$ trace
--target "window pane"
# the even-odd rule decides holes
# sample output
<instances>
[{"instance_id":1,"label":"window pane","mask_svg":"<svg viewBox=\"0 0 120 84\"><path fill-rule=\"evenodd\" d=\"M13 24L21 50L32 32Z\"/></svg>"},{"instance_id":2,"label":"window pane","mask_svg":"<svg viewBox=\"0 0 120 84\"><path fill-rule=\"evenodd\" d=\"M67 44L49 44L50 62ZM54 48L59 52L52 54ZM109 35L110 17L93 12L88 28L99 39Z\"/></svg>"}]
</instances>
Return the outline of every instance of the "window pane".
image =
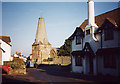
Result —
<instances>
[{"instance_id":1,"label":"window pane","mask_svg":"<svg viewBox=\"0 0 120 84\"><path fill-rule=\"evenodd\" d=\"M104 68L116 68L116 56L113 54L104 54L103 58L104 56Z\"/></svg>"},{"instance_id":2,"label":"window pane","mask_svg":"<svg viewBox=\"0 0 120 84\"><path fill-rule=\"evenodd\" d=\"M104 39L105 40L113 40L113 29L111 28L107 29L104 29L104 36L105 34Z\"/></svg>"},{"instance_id":3,"label":"window pane","mask_svg":"<svg viewBox=\"0 0 120 84\"><path fill-rule=\"evenodd\" d=\"M81 37L80 36L76 36L76 44L81 44Z\"/></svg>"},{"instance_id":4,"label":"window pane","mask_svg":"<svg viewBox=\"0 0 120 84\"><path fill-rule=\"evenodd\" d=\"M87 30L86 31L86 35L90 34L90 29L89 29Z\"/></svg>"},{"instance_id":5,"label":"window pane","mask_svg":"<svg viewBox=\"0 0 120 84\"><path fill-rule=\"evenodd\" d=\"M78 56L76 56L75 59L76 66L82 66L82 57Z\"/></svg>"}]
</instances>

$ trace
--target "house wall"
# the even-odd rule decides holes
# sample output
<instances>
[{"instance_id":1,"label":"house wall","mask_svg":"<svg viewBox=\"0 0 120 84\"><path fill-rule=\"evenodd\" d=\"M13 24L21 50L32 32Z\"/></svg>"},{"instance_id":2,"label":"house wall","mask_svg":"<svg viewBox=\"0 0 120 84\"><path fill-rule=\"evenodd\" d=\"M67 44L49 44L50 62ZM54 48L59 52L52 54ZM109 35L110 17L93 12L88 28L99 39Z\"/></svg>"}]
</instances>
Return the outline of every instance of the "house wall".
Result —
<instances>
[{"instance_id":1,"label":"house wall","mask_svg":"<svg viewBox=\"0 0 120 84\"><path fill-rule=\"evenodd\" d=\"M6 52L4 53L2 53L2 63L3 65L3 61L11 61L11 46L6 43L0 39L1 44L1 48Z\"/></svg>"},{"instance_id":2,"label":"house wall","mask_svg":"<svg viewBox=\"0 0 120 84\"><path fill-rule=\"evenodd\" d=\"M83 66L82 67L80 66L75 66L75 57L74 59L72 55L72 60L73 58L72 62L72 68L73 72L81 72L79 73L83 72L84 74L88 74L89 72L90 67L89 66L89 59L87 55L85 55L85 57L83 59ZM92 49L95 54L97 50L100 46L99 43L99 41L98 41L97 42L93 40L92 35L91 33L90 35L86 35L86 36L83 40L83 46L85 46L85 42L89 42ZM73 41L72 39L72 50L71 51L83 50L82 49L82 44L76 45L76 36ZM93 61L93 72L95 76L97 73L96 69L97 67L96 62L96 58L94 58ZM98 38L96 39L100 40L100 35L95 36Z\"/></svg>"},{"instance_id":3,"label":"house wall","mask_svg":"<svg viewBox=\"0 0 120 84\"><path fill-rule=\"evenodd\" d=\"M83 71L83 66L76 66L75 63L75 59L72 55L72 71L75 72L82 73Z\"/></svg>"},{"instance_id":4,"label":"house wall","mask_svg":"<svg viewBox=\"0 0 120 84\"><path fill-rule=\"evenodd\" d=\"M83 61L83 66L84 74L88 74L89 72L90 67L89 66L89 60L87 55L85 55Z\"/></svg>"},{"instance_id":5,"label":"house wall","mask_svg":"<svg viewBox=\"0 0 120 84\"><path fill-rule=\"evenodd\" d=\"M96 53L97 49L101 48L100 47L99 43L100 45L100 35L98 35L100 34L96 35L96 37L98 41L94 41L92 37L92 34L88 34L90 35L86 35L86 38L85 36L83 43L84 41L83 46L85 46L85 42L89 42L90 45L94 53ZM89 65L90 67L89 62L89 58L86 54L85 61L85 63L84 68L85 66L84 70L85 74L88 74L90 69ZM95 56L93 59L93 74L96 75L97 75L97 65L96 62L97 64L96 60L97 60Z\"/></svg>"},{"instance_id":6,"label":"house wall","mask_svg":"<svg viewBox=\"0 0 120 84\"><path fill-rule=\"evenodd\" d=\"M120 59L119 55L117 59L116 57L117 62L116 60L117 64L116 62L117 66L116 64L116 69L110 68L104 68L104 61L103 56L98 56L98 60L97 58L98 62L98 67L99 65L98 69L98 73L100 73L104 75L110 74L111 75L116 76L120 73L119 69L120 71L120 66L119 68L120 65L120 61L119 63ZM111 40L104 41L104 32L103 30L102 39L102 48L111 48L120 47L120 41L119 37L120 39L119 35L120 31L116 31L115 29L114 34L114 38L115 39ZM101 38L99 38L99 45L101 45Z\"/></svg>"},{"instance_id":7,"label":"house wall","mask_svg":"<svg viewBox=\"0 0 120 84\"><path fill-rule=\"evenodd\" d=\"M84 74L87 74L88 72L89 67L87 61L87 57L85 55L83 62L83 66ZM87 68L88 68L88 69L87 70Z\"/></svg>"},{"instance_id":8,"label":"house wall","mask_svg":"<svg viewBox=\"0 0 120 84\"><path fill-rule=\"evenodd\" d=\"M120 77L120 56L118 54L118 60L117 58L118 62L118 66L117 64L118 70L118 74Z\"/></svg>"},{"instance_id":9,"label":"house wall","mask_svg":"<svg viewBox=\"0 0 120 84\"><path fill-rule=\"evenodd\" d=\"M114 31L114 38L115 39L111 40L104 41L104 31L102 36L103 38L102 37L103 44L103 48L109 48L120 47L120 42L119 38L120 38L118 34L120 33L120 31L118 32L119 31Z\"/></svg>"},{"instance_id":10,"label":"house wall","mask_svg":"<svg viewBox=\"0 0 120 84\"><path fill-rule=\"evenodd\" d=\"M77 44L76 46L76 37L74 37L74 39L72 41L72 51L82 50L82 42L81 44Z\"/></svg>"},{"instance_id":11,"label":"house wall","mask_svg":"<svg viewBox=\"0 0 120 84\"><path fill-rule=\"evenodd\" d=\"M87 34L83 41L83 43L84 41L83 46L85 46L85 42L88 42L90 45L94 53L96 53L97 49L99 49L100 45L99 44L100 39L98 34L97 37L98 41L94 41L92 37L92 34L89 34L88 36Z\"/></svg>"},{"instance_id":12,"label":"house wall","mask_svg":"<svg viewBox=\"0 0 120 84\"><path fill-rule=\"evenodd\" d=\"M72 62L72 71L75 72L82 73L83 71L83 66L76 66L75 63L75 59L71 54ZM76 37L74 37L73 41L72 39L71 52L73 51L82 50L82 44L76 45ZM83 63L83 65L84 65L84 64Z\"/></svg>"},{"instance_id":13,"label":"house wall","mask_svg":"<svg viewBox=\"0 0 120 84\"><path fill-rule=\"evenodd\" d=\"M2 50L0 48L0 65L2 65Z\"/></svg>"},{"instance_id":14,"label":"house wall","mask_svg":"<svg viewBox=\"0 0 120 84\"><path fill-rule=\"evenodd\" d=\"M94 65L93 70L93 74L96 75L97 75L97 58L95 56L93 59L93 67Z\"/></svg>"},{"instance_id":15,"label":"house wall","mask_svg":"<svg viewBox=\"0 0 120 84\"><path fill-rule=\"evenodd\" d=\"M120 30L118 33L118 45L120 48Z\"/></svg>"},{"instance_id":16,"label":"house wall","mask_svg":"<svg viewBox=\"0 0 120 84\"><path fill-rule=\"evenodd\" d=\"M118 64L119 61L117 57L116 59L117 61L116 62L117 66L116 64L116 69L112 68L104 68L104 61L103 56L100 56L99 54L98 59L98 67L99 65L98 70L99 75L100 74L107 75L108 74L114 76L118 76L118 72L119 74L118 70L119 66L118 67L119 62Z\"/></svg>"}]
</instances>

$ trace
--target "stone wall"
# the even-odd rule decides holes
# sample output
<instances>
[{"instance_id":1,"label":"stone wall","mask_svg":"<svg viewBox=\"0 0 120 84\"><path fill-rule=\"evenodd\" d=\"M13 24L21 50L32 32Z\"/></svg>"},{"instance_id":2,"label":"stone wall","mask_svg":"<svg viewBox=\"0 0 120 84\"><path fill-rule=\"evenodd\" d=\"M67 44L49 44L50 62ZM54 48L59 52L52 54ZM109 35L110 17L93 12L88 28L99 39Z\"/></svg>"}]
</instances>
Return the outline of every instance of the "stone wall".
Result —
<instances>
[{"instance_id":1,"label":"stone wall","mask_svg":"<svg viewBox=\"0 0 120 84\"><path fill-rule=\"evenodd\" d=\"M66 65L71 64L71 57L69 56L57 56L53 58L53 61L42 61L40 64L61 64ZM38 65L39 65L39 64L38 64Z\"/></svg>"},{"instance_id":2,"label":"stone wall","mask_svg":"<svg viewBox=\"0 0 120 84\"><path fill-rule=\"evenodd\" d=\"M42 64L64 64L62 65L66 64L65 65L71 64L71 57L69 56L58 56L54 58L53 57L53 61L46 62L42 62Z\"/></svg>"},{"instance_id":3,"label":"stone wall","mask_svg":"<svg viewBox=\"0 0 120 84\"><path fill-rule=\"evenodd\" d=\"M57 57L53 59L54 64L71 64L71 57L69 56L57 56Z\"/></svg>"}]
</instances>

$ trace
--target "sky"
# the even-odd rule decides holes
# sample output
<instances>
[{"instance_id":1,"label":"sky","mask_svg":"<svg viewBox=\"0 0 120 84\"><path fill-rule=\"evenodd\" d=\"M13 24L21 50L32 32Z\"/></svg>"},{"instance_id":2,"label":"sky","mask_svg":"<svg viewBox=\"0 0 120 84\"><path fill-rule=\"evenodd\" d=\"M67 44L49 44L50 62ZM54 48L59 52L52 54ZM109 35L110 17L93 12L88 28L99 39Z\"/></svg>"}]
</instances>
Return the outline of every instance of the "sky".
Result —
<instances>
[{"instance_id":1,"label":"sky","mask_svg":"<svg viewBox=\"0 0 120 84\"><path fill-rule=\"evenodd\" d=\"M70 36L71 36L74 31L76 27L80 26L82 22L86 19L87 19L87 2L2 2L2 35L5 36L10 36L11 40L12 50L12 54L16 52L22 52L23 55L28 56L32 53L32 45L35 40L35 38L38 22L39 17L44 17L45 21L46 30L47 32L48 40L52 45L53 47L57 48L64 44L65 39L66 39ZM95 2L95 16L112 10L118 8L118 3L116 2Z\"/></svg>"}]
</instances>

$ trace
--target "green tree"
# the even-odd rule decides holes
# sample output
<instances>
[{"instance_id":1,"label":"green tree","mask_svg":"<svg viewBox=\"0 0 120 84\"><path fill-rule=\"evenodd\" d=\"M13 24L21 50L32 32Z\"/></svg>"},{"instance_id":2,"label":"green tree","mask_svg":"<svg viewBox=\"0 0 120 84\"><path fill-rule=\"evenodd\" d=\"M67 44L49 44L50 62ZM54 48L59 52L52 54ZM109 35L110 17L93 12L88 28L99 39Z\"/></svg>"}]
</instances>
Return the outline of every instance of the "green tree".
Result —
<instances>
[{"instance_id":1,"label":"green tree","mask_svg":"<svg viewBox=\"0 0 120 84\"><path fill-rule=\"evenodd\" d=\"M71 46L71 41L68 39L66 39L64 43L65 44L60 47L58 56L70 56Z\"/></svg>"}]
</instances>

